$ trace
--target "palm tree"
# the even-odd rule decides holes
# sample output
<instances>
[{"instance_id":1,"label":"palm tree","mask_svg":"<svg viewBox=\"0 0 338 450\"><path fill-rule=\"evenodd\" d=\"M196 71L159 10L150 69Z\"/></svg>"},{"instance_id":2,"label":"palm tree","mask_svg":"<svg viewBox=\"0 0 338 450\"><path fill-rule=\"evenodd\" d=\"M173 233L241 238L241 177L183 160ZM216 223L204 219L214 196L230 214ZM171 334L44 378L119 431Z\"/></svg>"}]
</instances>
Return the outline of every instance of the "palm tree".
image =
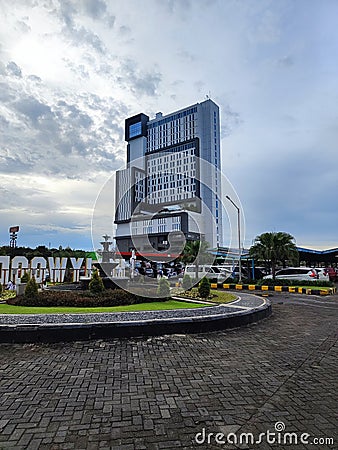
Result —
<instances>
[{"instance_id":1,"label":"palm tree","mask_svg":"<svg viewBox=\"0 0 338 450\"><path fill-rule=\"evenodd\" d=\"M183 250L180 256L181 260L186 264L191 264L191 263L195 264L195 278L198 279L198 269L200 264L212 263L214 257L207 251L210 246L209 242L203 241L187 241Z\"/></svg>"},{"instance_id":2,"label":"palm tree","mask_svg":"<svg viewBox=\"0 0 338 450\"><path fill-rule=\"evenodd\" d=\"M253 245L250 249L250 254L254 259L264 261L265 265L272 269L271 270L273 279L275 279L276 265L280 261L285 267L286 261L294 262L298 260L298 252L295 244L295 240L293 236L284 232L266 232L256 237Z\"/></svg>"}]
</instances>

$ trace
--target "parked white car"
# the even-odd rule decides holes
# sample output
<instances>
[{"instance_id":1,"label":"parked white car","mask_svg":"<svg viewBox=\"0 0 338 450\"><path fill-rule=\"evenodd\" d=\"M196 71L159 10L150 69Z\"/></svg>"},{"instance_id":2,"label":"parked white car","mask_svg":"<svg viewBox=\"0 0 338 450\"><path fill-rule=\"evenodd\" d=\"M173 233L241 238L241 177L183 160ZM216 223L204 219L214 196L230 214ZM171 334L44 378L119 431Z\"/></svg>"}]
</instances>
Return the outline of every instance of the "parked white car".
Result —
<instances>
[{"instance_id":1,"label":"parked white car","mask_svg":"<svg viewBox=\"0 0 338 450\"><path fill-rule=\"evenodd\" d=\"M318 275L318 279L321 280L326 281L330 281L329 274L327 270L328 269L322 268L315 268L316 271Z\"/></svg>"},{"instance_id":2,"label":"parked white car","mask_svg":"<svg viewBox=\"0 0 338 450\"><path fill-rule=\"evenodd\" d=\"M316 281L318 278L318 274L316 270L312 268L306 267L287 267L289 268L282 269L276 272L276 279L297 280L312 281ZM272 275L268 275L263 277L263 279L272 279Z\"/></svg>"},{"instance_id":3,"label":"parked white car","mask_svg":"<svg viewBox=\"0 0 338 450\"><path fill-rule=\"evenodd\" d=\"M198 265L198 278L200 279L205 276L211 280L214 280L220 283L224 282L231 274L231 270L227 271L224 267L220 267L211 265ZM185 269L185 274L188 274L191 278L195 278L196 272L196 265L188 265Z\"/></svg>"}]
</instances>

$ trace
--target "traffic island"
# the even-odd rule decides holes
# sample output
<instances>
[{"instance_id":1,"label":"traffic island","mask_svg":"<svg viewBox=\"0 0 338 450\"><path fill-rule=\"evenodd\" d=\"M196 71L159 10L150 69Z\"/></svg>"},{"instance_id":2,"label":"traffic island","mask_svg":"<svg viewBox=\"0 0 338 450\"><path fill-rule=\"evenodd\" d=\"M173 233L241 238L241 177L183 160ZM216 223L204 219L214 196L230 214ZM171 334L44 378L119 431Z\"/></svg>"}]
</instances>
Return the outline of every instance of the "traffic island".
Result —
<instances>
[{"instance_id":1,"label":"traffic island","mask_svg":"<svg viewBox=\"0 0 338 450\"><path fill-rule=\"evenodd\" d=\"M0 315L0 343L19 343L54 342L135 337L156 336L168 334L182 334L201 333L224 330L248 325L270 316L272 312L270 300L243 293L238 299L231 303L205 307L180 310L144 311L121 313L53 314L14 314Z\"/></svg>"}]
</instances>

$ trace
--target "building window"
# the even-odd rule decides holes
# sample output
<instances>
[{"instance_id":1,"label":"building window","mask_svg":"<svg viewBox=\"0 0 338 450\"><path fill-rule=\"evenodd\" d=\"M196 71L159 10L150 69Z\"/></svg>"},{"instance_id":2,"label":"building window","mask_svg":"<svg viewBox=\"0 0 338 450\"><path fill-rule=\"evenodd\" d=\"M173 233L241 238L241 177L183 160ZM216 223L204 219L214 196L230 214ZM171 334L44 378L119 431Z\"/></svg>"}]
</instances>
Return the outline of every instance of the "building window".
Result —
<instances>
[{"instance_id":1,"label":"building window","mask_svg":"<svg viewBox=\"0 0 338 450\"><path fill-rule=\"evenodd\" d=\"M141 135L142 130L141 123L142 122L138 122L138 123L133 124L129 126L129 137L131 138L136 136Z\"/></svg>"}]
</instances>

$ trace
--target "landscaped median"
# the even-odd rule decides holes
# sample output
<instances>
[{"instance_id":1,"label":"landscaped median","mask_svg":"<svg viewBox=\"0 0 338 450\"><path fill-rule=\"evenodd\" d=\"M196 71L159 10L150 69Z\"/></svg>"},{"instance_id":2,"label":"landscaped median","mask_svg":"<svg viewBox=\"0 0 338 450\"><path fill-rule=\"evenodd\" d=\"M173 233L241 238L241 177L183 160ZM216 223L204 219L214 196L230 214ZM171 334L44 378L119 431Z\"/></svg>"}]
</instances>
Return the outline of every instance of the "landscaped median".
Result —
<instances>
[{"instance_id":1,"label":"landscaped median","mask_svg":"<svg viewBox=\"0 0 338 450\"><path fill-rule=\"evenodd\" d=\"M92 295L82 292L42 292L35 298L15 297L0 305L0 343L60 342L65 341L156 336L167 334L179 334L202 333L246 326L270 316L272 311L269 299L261 298L243 293L240 297L224 291L211 292L209 296L196 301L193 287L185 298L181 297L180 301L163 299L147 298L148 302L140 303L143 298L135 298L134 294L113 291Z\"/></svg>"},{"instance_id":2,"label":"landscaped median","mask_svg":"<svg viewBox=\"0 0 338 450\"><path fill-rule=\"evenodd\" d=\"M307 287L299 286L282 286L262 285L240 284L223 284L211 283L211 289L223 289L238 290L261 291L268 291L283 292L303 294L312 295L320 295L324 296L336 293L336 287L313 287L305 286Z\"/></svg>"}]
</instances>

